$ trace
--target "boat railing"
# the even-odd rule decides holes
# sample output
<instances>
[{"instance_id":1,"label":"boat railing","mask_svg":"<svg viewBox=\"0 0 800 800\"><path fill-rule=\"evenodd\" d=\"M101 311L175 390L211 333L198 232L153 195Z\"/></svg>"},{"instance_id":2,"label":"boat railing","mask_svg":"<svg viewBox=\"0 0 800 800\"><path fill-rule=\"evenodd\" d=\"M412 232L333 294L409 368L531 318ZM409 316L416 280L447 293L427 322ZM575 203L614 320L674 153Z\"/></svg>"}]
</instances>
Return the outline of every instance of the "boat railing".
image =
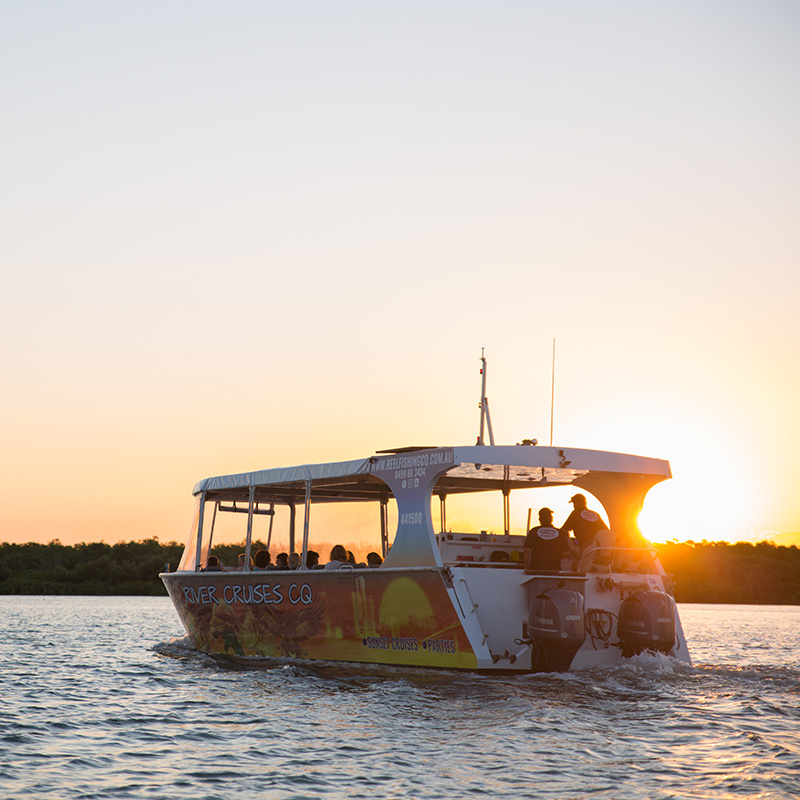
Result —
<instances>
[{"instance_id":1,"label":"boat railing","mask_svg":"<svg viewBox=\"0 0 800 800\"><path fill-rule=\"evenodd\" d=\"M577 563L575 571L579 573L605 571L620 572L634 572L651 571L653 567L653 562L657 555L657 551L651 547L629 547L619 546L609 547L601 546L589 549L583 553Z\"/></svg>"},{"instance_id":2,"label":"boat railing","mask_svg":"<svg viewBox=\"0 0 800 800\"><path fill-rule=\"evenodd\" d=\"M510 569L522 570L524 566L522 561L478 561L456 560L443 560L444 565L450 567L485 568Z\"/></svg>"},{"instance_id":3,"label":"boat railing","mask_svg":"<svg viewBox=\"0 0 800 800\"><path fill-rule=\"evenodd\" d=\"M483 541L475 537L465 538L455 543L463 546L445 546L440 548L443 564L452 567L524 569L522 543L512 542ZM548 572L548 574L563 575L583 574L589 572L643 572L650 573L656 571L653 564L658 552L652 547L608 546L598 546L585 551L573 564L571 569ZM543 572L535 568L525 570L526 574Z\"/></svg>"}]
</instances>

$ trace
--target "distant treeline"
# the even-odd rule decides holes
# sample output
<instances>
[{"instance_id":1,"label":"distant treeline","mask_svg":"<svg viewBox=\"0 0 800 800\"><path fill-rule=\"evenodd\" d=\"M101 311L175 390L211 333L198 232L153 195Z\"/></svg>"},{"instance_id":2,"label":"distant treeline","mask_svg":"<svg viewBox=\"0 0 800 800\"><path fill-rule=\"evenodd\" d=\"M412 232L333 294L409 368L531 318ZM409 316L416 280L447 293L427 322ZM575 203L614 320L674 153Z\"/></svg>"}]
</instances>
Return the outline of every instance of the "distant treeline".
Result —
<instances>
[{"instance_id":1,"label":"distant treeline","mask_svg":"<svg viewBox=\"0 0 800 800\"><path fill-rule=\"evenodd\" d=\"M656 545L664 569L673 577L676 602L700 603L800 605L800 547L778 546L770 542L729 544L724 542L671 543Z\"/></svg>"},{"instance_id":2,"label":"distant treeline","mask_svg":"<svg viewBox=\"0 0 800 800\"><path fill-rule=\"evenodd\" d=\"M163 544L154 538L142 541L114 544L96 543L67 546L55 541L48 544L18 544L0 543L0 594L57 595L165 595L166 591L157 576L169 564L171 570L176 570L184 547L174 542ZM673 578L677 602L749 604L783 604L800 605L800 547L778 546L770 542L734 544L704 541L700 543L670 543L656 546L665 569ZM244 545L240 544L214 546L214 551L225 564L234 565ZM252 546L253 553L267 545L257 541Z\"/></svg>"},{"instance_id":3,"label":"distant treeline","mask_svg":"<svg viewBox=\"0 0 800 800\"><path fill-rule=\"evenodd\" d=\"M83 543L72 546L62 545L58 540L45 544L32 543L20 544L0 543L0 594L57 595L167 595L166 590L158 576L159 572L176 570L183 552L183 545L173 542L162 544L155 538L111 545L103 543ZM214 552L225 564L235 565L244 544L214 546ZM267 546L262 542L253 541L252 553Z\"/></svg>"}]
</instances>

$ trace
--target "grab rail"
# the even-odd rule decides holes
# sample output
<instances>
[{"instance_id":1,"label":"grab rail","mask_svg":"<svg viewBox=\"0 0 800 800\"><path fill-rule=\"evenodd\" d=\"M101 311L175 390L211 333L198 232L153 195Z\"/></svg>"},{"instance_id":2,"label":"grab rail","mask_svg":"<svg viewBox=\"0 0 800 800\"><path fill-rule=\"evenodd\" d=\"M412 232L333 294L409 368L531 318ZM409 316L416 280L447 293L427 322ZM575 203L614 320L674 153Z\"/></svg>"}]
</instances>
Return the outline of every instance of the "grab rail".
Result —
<instances>
[{"instance_id":1,"label":"grab rail","mask_svg":"<svg viewBox=\"0 0 800 800\"><path fill-rule=\"evenodd\" d=\"M461 583L463 583L466 590L467 595L473 607L470 613L474 614L476 610L479 606L474 600L471 594L467 581L463 577L459 579Z\"/></svg>"}]
</instances>

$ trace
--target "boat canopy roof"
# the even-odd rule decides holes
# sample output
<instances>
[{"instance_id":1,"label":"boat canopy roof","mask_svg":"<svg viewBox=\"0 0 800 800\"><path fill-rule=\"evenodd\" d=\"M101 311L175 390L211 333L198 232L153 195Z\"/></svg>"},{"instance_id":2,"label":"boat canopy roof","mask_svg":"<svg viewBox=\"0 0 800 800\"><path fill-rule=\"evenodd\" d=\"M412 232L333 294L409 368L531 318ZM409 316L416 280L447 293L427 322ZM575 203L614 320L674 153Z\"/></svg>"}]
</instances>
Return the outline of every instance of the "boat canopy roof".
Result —
<instances>
[{"instance_id":1,"label":"boat canopy roof","mask_svg":"<svg viewBox=\"0 0 800 800\"><path fill-rule=\"evenodd\" d=\"M588 483L593 475L613 482L615 476L641 476L650 485L671 477L670 465L665 460L605 451L528 445L496 446L473 445L442 448L406 448L383 452L364 459L270 469L208 478L197 483L193 491L196 496L204 492L206 500L247 501L253 486L255 501L296 503L303 500L309 487L311 502L343 502L387 500L393 491L377 473L386 474L386 470L415 469L415 453L445 451L453 453L452 466L438 478L434 492L441 495L498 490L509 491L517 489Z\"/></svg>"}]
</instances>

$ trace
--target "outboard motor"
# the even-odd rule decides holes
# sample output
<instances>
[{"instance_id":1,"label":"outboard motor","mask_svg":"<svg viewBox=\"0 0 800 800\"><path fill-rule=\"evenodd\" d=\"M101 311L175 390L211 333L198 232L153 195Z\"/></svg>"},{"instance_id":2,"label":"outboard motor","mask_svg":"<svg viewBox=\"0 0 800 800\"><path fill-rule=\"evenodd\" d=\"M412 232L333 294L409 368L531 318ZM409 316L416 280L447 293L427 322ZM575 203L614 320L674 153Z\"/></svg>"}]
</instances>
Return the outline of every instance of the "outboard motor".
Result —
<instances>
[{"instance_id":1,"label":"outboard motor","mask_svg":"<svg viewBox=\"0 0 800 800\"><path fill-rule=\"evenodd\" d=\"M530 602L527 631L534 644L534 651L532 657L532 668L537 671L566 671L583 643L585 637L584 614L584 598L580 592L566 588L551 588L538 593Z\"/></svg>"},{"instance_id":2,"label":"outboard motor","mask_svg":"<svg viewBox=\"0 0 800 800\"><path fill-rule=\"evenodd\" d=\"M672 597L660 591L641 591L628 597L622 602L619 613L617 633L622 646L622 654L626 657L648 650L669 653L672 649L675 642L675 604Z\"/></svg>"}]
</instances>

